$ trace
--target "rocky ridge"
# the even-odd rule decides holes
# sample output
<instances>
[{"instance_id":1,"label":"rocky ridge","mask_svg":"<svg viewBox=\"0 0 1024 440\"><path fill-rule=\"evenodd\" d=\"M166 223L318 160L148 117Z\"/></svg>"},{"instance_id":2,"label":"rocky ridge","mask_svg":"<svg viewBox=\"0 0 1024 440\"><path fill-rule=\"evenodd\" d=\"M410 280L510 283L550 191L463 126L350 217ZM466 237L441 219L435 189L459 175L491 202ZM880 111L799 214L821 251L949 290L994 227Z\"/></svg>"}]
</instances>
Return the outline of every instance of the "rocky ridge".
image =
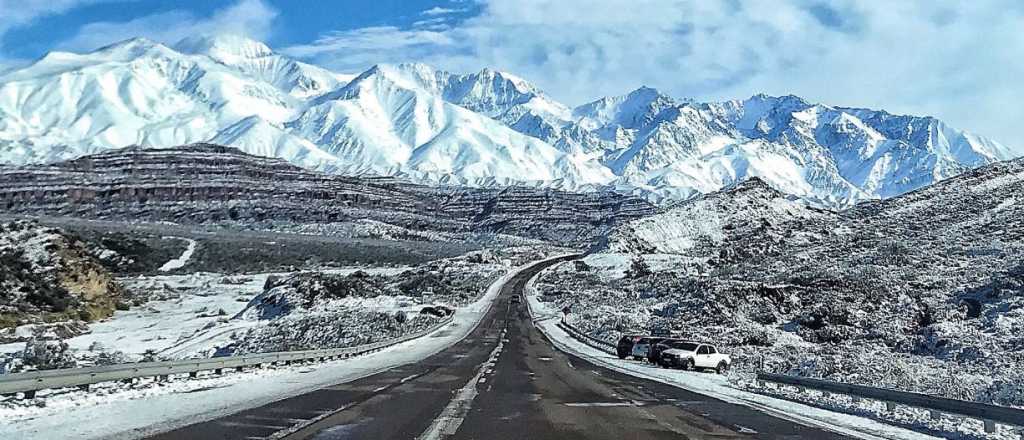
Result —
<instances>
[{"instance_id":1,"label":"rocky ridge","mask_svg":"<svg viewBox=\"0 0 1024 440\"><path fill-rule=\"evenodd\" d=\"M170 221L185 224L216 223L220 222L250 225L271 222L302 224L360 222L370 220L414 231L433 231L470 234L506 234L570 242L590 240L615 223L651 214L655 208L640 199L611 192L571 193L542 188L511 187L507 188L426 187L391 179L347 177L328 175L300 168L279 159L249 155L232 148L209 144L197 144L165 149L126 148L47 165L30 165L0 169L0 204L9 214L66 216L123 220Z\"/></svg>"}]
</instances>

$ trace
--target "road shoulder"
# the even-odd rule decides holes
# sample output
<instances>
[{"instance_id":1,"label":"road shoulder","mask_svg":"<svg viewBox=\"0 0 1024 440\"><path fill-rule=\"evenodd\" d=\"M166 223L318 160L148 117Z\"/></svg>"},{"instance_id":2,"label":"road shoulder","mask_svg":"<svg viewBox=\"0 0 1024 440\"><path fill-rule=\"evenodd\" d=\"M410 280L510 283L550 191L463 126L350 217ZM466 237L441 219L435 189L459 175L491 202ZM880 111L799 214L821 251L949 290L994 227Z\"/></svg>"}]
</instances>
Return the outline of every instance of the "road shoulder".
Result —
<instances>
[{"instance_id":1,"label":"road shoulder","mask_svg":"<svg viewBox=\"0 0 1024 440\"><path fill-rule=\"evenodd\" d=\"M833 412L810 406L749 392L732 387L723 377L704 373L669 370L627 360L623 360L585 344L577 340L556 325L562 317L561 311L554 310L538 299L534 283L538 277L534 277L527 285L526 301L535 325L557 349L614 371L662 383L731 403L747 406L770 415L808 426L824 429L857 438L874 440L881 439L920 440L938 438L875 421L867 418Z\"/></svg>"}]
</instances>

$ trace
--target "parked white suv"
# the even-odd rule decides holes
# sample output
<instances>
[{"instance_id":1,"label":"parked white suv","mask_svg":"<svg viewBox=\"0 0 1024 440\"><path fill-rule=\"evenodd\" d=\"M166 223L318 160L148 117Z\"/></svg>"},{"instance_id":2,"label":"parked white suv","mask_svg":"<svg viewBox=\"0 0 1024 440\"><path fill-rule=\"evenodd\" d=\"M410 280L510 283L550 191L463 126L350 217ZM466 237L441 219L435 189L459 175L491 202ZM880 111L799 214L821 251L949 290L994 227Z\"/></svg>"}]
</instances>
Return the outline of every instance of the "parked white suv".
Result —
<instances>
[{"instance_id":1,"label":"parked white suv","mask_svg":"<svg viewBox=\"0 0 1024 440\"><path fill-rule=\"evenodd\" d=\"M693 342L679 341L672 341L667 343L671 348L662 351L659 364L668 368L681 368L687 370L699 368L715 369L719 374L724 373L731 365L731 357L719 352L715 346Z\"/></svg>"}]
</instances>

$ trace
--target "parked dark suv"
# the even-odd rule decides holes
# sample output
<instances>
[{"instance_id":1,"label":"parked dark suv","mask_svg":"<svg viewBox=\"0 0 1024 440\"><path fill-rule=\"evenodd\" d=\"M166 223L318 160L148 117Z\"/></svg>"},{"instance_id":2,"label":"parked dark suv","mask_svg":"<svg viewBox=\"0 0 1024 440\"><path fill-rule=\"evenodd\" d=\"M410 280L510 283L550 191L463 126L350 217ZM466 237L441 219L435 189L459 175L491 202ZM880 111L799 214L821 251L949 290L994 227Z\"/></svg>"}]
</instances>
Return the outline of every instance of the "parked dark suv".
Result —
<instances>
[{"instance_id":1,"label":"parked dark suv","mask_svg":"<svg viewBox=\"0 0 1024 440\"><path fill-rule=\"evenodd\" d=\"M679 341L681 339L671 338L655 338L657 340L648 351L647 359L650 364L660 364L661 352L666 349L671 348L669 344Z\"/></svg>"},{"instance_id":2,"label":"parked dark suv","mask_svg":"<svg viewBox=\"0 0 1024 440\"><path fill-rule=\"evenodd\" d=\"M617 344L617 354L618 358L623 359L631 355L633 349L633 345L644 336L640 335L632 334L622 335Z\"/></svg>"}]
</instances>

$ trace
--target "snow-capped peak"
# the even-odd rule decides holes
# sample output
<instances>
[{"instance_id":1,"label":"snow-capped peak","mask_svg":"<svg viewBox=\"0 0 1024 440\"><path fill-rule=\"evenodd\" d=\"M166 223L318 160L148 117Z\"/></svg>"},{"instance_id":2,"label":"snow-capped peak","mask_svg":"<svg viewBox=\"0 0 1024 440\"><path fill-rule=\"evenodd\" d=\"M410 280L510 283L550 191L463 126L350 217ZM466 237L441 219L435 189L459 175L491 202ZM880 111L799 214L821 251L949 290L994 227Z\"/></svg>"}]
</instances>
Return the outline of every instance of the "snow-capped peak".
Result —
<instances>
[{"instance_id":1,"label":"snow-capped peak","mask_svg":"<svg viewBox=\"0 0 1024 440\"><path fill-rule=\"evenodd\" d=\"M89 61L99 60L106 61L131 61L142 57L161 56L173 56L177 54L174 50L160 43L141 37L136 37L111 44L94 50L84 55L80 55L79 58ZM50 57L44 57L45 60Z\"/></svg>"},{"instance_id":2,"label":"snow-capped peak","mask_svg":"<svg viewBox=\"0 0 1024 440\"><path fill-rule=\"evenodd\" d=\"M486 80L500 79L508 81L515 86L516 90L522 93L526 93L541 94L540 90L524 79L508 72L490 69L485 67L481 71L477 73L477 76Z\"/></svg>"},{"instance_id":3,"label":"snow-capped peak","mask_svg":"<svg viewBox=\"0 0 1024 440\"><path fill-rule=\"evenodd\" d=\"M111 53L124 54L138 54L147 51L160 48L166 48L166 46L158 42L142 37L136 37L116 42L96 49L91 52L93 54L107 54Z\"/></svg>"},{"instance_id":4,"label":"snow-capped peak","mask_svg":"<svg viewBox=\"0 0 1024 440\"><path fill-rule=\"evenodd\" d=\"M747 99L715 103L679 102L651 87L641 87L622 96L607 97L570 109L521 77L490 68L464 74L447 72L424 64L379 64L352 78L279 55L263 43L233 34L189 37L171 47L138 37L82 54L53 52L34 64L0 75L0 164L53 161L128 145L165 146L217 140L248 152L278 156L298 164L341 173L401 174L420 181L492 185L522 183L578 189L608 185L656 198L687 198L759 177L778 190L826 205L843 205L866 198L895 196L975 167L1021 154L993 141L952 128L934 118L892 115L886 112L814 104L795 96L756 95Z\"/></svg>"},{"instance_id":5,"label":"snow-capped peak","mask_svg":"<svg viewBox=\"0 0 1024 440\"><path fill-rule=\"evenodd\" d=\"M273 51L264 43L241 36L232 34L220 34L218 35L200 35L187 37L174 45L174 49L182 53L204 55L219 60L232 59L236 57L249 58L258 58L272 55Z\"/></svg>"},{"instance_id":6,"label":"snow-capped peak","mask_svg":"<svg viewBox=\"0 0 1024 440\"><path fill-rule=\"evenodd\" d=\"M584 125L593 129L614 125L629 129L637 128L644 123L649 121L663 109L677 105L673 99L653 88L643 86L625 95L602 98L575 108L572 115Z\"/></svg>"}]
</instances>

